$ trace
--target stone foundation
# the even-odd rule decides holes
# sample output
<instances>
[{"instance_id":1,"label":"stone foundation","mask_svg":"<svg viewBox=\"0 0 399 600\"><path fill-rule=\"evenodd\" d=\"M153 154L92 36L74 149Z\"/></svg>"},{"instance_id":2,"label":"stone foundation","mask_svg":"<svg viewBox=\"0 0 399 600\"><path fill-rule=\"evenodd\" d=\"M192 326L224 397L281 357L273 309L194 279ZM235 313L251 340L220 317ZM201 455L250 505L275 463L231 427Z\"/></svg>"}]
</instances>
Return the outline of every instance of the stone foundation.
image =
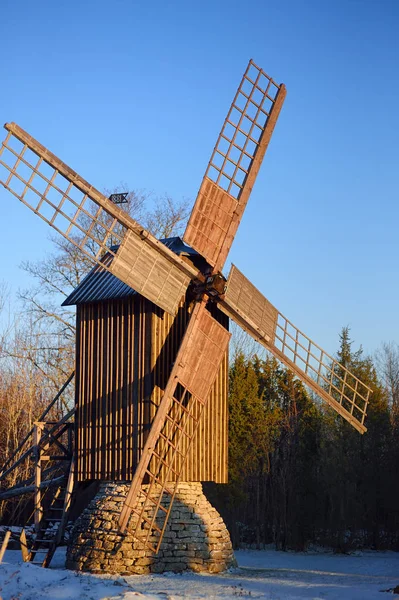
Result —
<instances>
[{"instance_id":1,"label":"stone foundation","mask_svg":"<svg viewBox=\"0 0 399 600\"><path fill-rule=\"evenodd\" d=\"M220 515L205 498L200 482L179 483L168 523L159 552L155 555L151 550L145 549L142 543L135 540L128 529L126 536L121 536L117 529L119 515L130 484L106 482L102 484L97 494L75 523L68 546L66 566L70 569L100 573L137 574L160 573L167 571L181 572L187 570L198 572L219 573L236 564L228 531ZM166 508L170 499L166 497L162 503ZM151 516L147 511L146 516Z\"/></svg>"}]
</instances>

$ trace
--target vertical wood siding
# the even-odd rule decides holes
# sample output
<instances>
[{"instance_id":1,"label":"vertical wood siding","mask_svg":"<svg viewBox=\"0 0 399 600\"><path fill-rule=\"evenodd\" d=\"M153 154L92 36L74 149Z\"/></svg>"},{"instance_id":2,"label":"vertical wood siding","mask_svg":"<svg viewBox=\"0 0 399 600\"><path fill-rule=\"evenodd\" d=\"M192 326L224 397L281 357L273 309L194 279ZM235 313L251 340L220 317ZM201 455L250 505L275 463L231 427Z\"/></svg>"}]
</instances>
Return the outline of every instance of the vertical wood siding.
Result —
<instances>
[{"instance_id":1,"label":"vertical wood siding","mask_svg":"<svg viewBox=\"0 0 399 600\"><path fill-rule=\"evenodd\" d=\"M137 294L128 300L79 305L77 309L76 431L77 478L81 481L89 479L112 480L131 480L158 406L188 320L189 307L183 302L174 318ZM227 483L227 418L228 357L226 353L206 407L195 440L192 445L181 478L186 481L214 481L220 483ZM229 319L215 307L211 314L227 328Z\"/></svg>"}]
</instances>

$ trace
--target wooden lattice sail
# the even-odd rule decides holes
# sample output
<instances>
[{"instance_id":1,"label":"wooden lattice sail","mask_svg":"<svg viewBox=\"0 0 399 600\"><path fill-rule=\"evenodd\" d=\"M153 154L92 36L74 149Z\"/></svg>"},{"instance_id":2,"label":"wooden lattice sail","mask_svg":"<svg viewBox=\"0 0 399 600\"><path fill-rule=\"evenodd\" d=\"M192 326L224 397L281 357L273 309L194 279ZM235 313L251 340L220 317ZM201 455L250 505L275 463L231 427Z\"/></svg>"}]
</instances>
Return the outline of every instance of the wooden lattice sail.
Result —
<instances>
[{"instance_id":1,"label":"wooden lattice sail","mask_svg":"<svg viewBox=\"0 0 399 600\"><path fill-rule=\"evenodd\" d=\"M221 130L207 168L183 238L185 242L198 251L214 268L215 273L220 271L225 262L271 137L286 95L284 83L279 85L251 60L248 65Z\"/></svg>"},{"instance_id":2,"label":"wooden lattice sail","mask_svg":"<svg viewBox=\"0 0 399 600\"><path fill-rule=\"evenodd\" d=\"M197 271L162 244L128 215L16 124L9 123L5 125L8 134L0 149L0 182L29 208L73 244L92 261L99 263L106 252L114 256L110 269L117 277L148 299L174 315L191 279L197 275ZM117 255L113 249L116 245L119 249Z\"/></svg>"},{"instance_id":3,"label":"wooden lattice sail","mask_svg":"<svg viewBox=\"0 0 399 600\"><path fill-rule=\"evenodd\" d=\"M233 319L246 331L270 351L298 377L361 433L366 431L364 423L371 389L346 368L323 350L280 313L233 264L229 275L225 297L219 305L220 309Z\"/></svg>"}]
</instances>

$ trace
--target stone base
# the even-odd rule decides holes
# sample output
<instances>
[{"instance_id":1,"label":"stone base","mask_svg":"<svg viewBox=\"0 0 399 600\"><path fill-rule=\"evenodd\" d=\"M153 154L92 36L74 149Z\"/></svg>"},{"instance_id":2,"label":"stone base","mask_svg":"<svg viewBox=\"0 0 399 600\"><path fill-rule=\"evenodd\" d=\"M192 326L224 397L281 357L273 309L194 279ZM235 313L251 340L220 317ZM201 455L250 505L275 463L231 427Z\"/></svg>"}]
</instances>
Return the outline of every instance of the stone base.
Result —
<instances>
[{"instance_id":1,"label":"stone base","mask_svg":"<svg viewBox=\"0 0 399 600\"><path fill-rule=\"evenodd\" d=\"M132 536L132 525L128 530L126 536L121 536L117 531L118 520L122 505L130 486L129 484L108 482L102 484L97 494L75 523L67 551L66 568L95 573L116 573L125 575L136 574L161 573L167 571L181 572L187 570L198 572L219 573L236 564L228 531L222 519L203 494L202 486L199 482L179 483L172 510L159 552L155 554ZM170 500L166 497L162 503L166 508Z\"/></svg>"}]
</instances>

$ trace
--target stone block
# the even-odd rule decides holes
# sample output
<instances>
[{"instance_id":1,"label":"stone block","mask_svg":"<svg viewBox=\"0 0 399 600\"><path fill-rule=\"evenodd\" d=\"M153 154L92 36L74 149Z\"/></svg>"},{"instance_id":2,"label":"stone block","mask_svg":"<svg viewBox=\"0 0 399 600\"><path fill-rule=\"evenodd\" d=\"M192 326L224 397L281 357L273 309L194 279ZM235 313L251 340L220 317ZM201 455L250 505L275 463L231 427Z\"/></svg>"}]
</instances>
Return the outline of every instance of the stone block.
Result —
<instances>
[{"instance_id":1,"label":"stone block","mask_svg":"<svg viewBox=\"0 0 399 600\"><path fill-rule=\"evenodd\" d=\"M185 550L176 550L173 552L173 556L176 557L183 558L181 557L188 558L188 552Z\"/></svg>"},{"instance_id":2,"label":"stone block","mask_svg":"<svg viewBox=\"0 0 399 600\"><path fill-rule=\"evenodd\" d=\"M136 559L135 564L136 565L141 566L145 566L153 564L155 559L154 557L142 557L144 558L140 558Z\"/></svg>"},{"instance_id":3,"label":"stone block","mask_svg":"<svg viewBox=\"0 0 399 600\"><path fill-rule=\"evenodd\" d=\"M215 560L222 559L223 557L223 552L220 550L211 550L210 553L210 557Z\"/></svg>"},{"instance_id":4,"label":"stone block","mask_svg":"<svg viewBox=\"0 0 399 600\"><path fill-rule=\"evenodd\" d=\"M200 539L204 539L204 537L203 532L191 532L190 530L184 529L177 532L177 538L191 538L193 542L195 542ZM202 535L199 534L202 533Z\"/></svg>"},{"instance_id":5,"label":"stone block","mask_svg":"<svg viewBox=\"0 0 399 600\"><path fill-rule=\"evenodd\" d=\"M136 574L140 575L147 574L151 572L149 566L132 566L130 571L130 568L129 570L129 574Z\"/></svg>"},{"instance_id":6,"label":"stone block","mask_svg":"<svg viewBox=\"0 0 399 600\"><path fill-rule=\"evenodd\" d=\"M151 573L162 573L166 571L167 570L166 563L159 561L160 562L156 562L151 565L150 568Z\"/></svg>"},{"instance_id":7,"label":"stone block","mask_svg":"<svg viewBox=\"0 0 399 600\"><path fill-rule=\"evenodd\" d=\"M176 562L172 563L168 563L167 566L167 570L169 571L178 572L182 572L187 569L187 565L181 562Z\"/></svg>"},{"instance_id":8,"label":"stone block","mask_svg":"<svg viewBox=\"0 0 399 600\"><path fill-rule=\"evenodd\" d=\"M190 570L196 573L208 572L208 568L203 565L205 564L201 563L202 564L196 563L191 563L190 561L189 568Z\"/></svg>"},{"instance_id":9,"label":"stone block","mask_svg":"<svg viewBox=\"0 0 399 600\"><path fill-rule=\"evenodd\" d=\"M129 558L124 558L123 563L125 567L129 567L133 565L134 564L134 560Z\"/></svg>"},{"instance_id":10,"label":"stone block","mask_svg":"<svg viewBox=\"0 0 399 600\"><path fill-rule=\"evenodd\" d=\"M187 551L187 544L183 543L179 543L181 544L174 544L173 546L173 550L171 551L178 551L182 550Z\"/></svg>"},{"instance_id":11,"label":"stone block","mask_svg":"<svg viewBox=\"0 0 399 600\"><path fill-rule=\"evenodd\" d=\"M210 558L210 551L208 550L197 550L196 552L195 550L195 555L197 558L208 559Z\"/></svg>"},{"instance_id":12,"label":"stone block","mask_svg":"<svg viewBox=\"0 0 399 600\"><path fill-rule=\"evenodd\" d=\"M211 573L220 573L226 570L226 564L224 563L210 563L208 567L208 572Z\"/></svg>"}]
</instances>

